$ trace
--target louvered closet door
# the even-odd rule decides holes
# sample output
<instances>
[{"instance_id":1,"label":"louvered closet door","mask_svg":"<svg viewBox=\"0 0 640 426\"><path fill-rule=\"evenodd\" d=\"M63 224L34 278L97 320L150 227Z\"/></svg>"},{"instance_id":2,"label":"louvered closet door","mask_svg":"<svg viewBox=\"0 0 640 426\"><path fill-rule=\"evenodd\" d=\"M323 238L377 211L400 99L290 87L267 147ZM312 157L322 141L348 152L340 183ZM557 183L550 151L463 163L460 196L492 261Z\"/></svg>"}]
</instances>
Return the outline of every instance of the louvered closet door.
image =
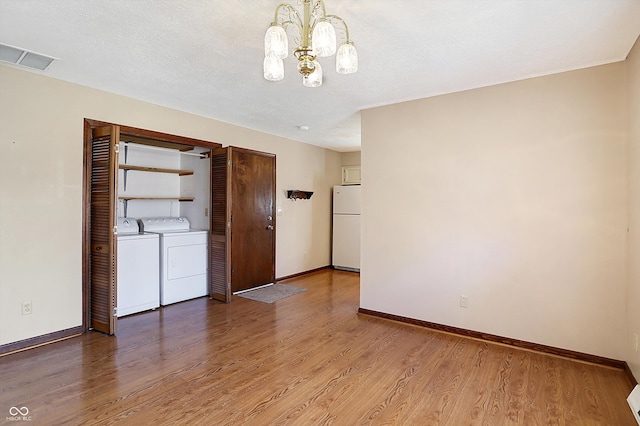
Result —
<instances>
[{"instance_id":1,"label":"louvered closet door","mask_svg":"<svg viewBox=\"0 0 640 426\"><path fill-rule=\"evenodd\" d=\"M211 213L210 236L210 296L214 299L229 303L231 299L230 246L231 237L230 218L230 196L229 192L230 168L230 151L226 148L212 149L211 162Z\"/></svg>"},{"instance_id":2,"label":"louvered closet door","mask_svg":"<svg viewBox=\"0 0 640 426\"><path fill-rule=\"evenodd\" d=\"M117 300L117 238L113 231L117 223L117 195L118 159L117 146L119 139L119 126L106 126L92 129L91 154L90 213L90 325L93 329L109 334L115 334L117 326L117 319L115 311Z\"/></svg>"}]
</instances>

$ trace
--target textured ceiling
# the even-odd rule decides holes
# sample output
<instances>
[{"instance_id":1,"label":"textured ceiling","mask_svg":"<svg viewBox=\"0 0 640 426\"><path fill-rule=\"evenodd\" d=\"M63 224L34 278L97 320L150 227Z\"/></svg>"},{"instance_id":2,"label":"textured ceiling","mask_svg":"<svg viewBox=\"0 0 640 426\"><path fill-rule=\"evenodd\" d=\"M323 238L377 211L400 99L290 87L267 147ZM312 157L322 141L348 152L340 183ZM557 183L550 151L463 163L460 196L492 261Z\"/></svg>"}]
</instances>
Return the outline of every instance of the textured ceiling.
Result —
<instances>
[{"instance_id":1,"label":"textured ceiling","mask_svg":"<svg viewBox=\"0 0 640 426\"><path fill-rule=\"evenodd\" d=\"M624 60L640 33L640 0L441 0L367 1L325 0L327 12L345 18L359 53L359 71L349 76L335 73L334 57L320 59L326 79L320 88L303 87L292 56L285 60L285 80L271 83L262 78L263 38L279 0L0 0L0 42L60 58L41 74L339 151L360 149L360 110L367 108ZM298 130L301 125L309 126L309 130Z\"/></svg>"}]
</instances>

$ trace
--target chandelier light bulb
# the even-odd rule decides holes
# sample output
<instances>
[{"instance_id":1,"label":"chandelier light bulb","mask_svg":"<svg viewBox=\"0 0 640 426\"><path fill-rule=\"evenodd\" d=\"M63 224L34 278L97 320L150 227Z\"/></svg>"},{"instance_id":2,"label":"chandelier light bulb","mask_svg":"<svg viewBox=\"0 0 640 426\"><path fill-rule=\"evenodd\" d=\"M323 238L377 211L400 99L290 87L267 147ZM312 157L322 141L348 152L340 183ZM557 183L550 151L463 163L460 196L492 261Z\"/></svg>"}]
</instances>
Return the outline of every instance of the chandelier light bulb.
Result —
<instances>
[{"instance_id":1,"label":"chandelier light bulb","mask_svg":"<svg viewBox=\"0 0 640 426\"><path fill-rule=\"evenodd\" d=\"M336 59L336 71L341 74L351 74L356 72L358 68L358 58L356 48L352 42L344 42L340 47L337 54Z\"/></svg>"},{"instance_id":2,"label":"chandelier light bulb","mask_svg":"<svg viewBox=\"0 0 640 426\"><path fill-rule=\"evenodd\" d=\"M327 21L320 21L314 27L312 35L312 46L314 55L321 57L327 57L336 53L336 34L333 25Z\"/></svg>"},{"instance_id":3,"label":"chandelier light bulb","mask_svg":"<svg viewBox=\"0 0 640 426\"><path fill-rule=\"evenodd\" d=\"M273 55L279 59L285 59L288 55L288 41L286 33L282 26L272 24L268 29L266 33L264 42L265 46L265 56Z\"/></svg>"},{"instance_id":4,"label":"chandelier light bulb","mask_svg":"<svg viewBox=\"0 0 640 426\"><path fill-rule=\"evenodd\" d=\"M263 64L264 79L271 81L278 81L284 79L284 63L282 59L278 58L275 55L272 54L265 56Z\"/></svg>"}]
</instances>

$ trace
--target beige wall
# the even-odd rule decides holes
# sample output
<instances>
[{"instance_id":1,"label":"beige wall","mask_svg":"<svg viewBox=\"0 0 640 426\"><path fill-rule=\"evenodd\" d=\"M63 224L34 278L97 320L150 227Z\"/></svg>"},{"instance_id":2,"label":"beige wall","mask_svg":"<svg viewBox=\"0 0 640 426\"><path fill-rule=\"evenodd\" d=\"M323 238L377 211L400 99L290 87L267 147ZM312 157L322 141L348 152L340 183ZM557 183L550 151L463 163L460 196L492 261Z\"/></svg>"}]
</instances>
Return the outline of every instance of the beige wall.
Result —
<instances>
[{"instance_id":1,"label":"beige wall","mask_svg":"<svg viewBox=\"0 0 640 426\"><path fill-rule=\"evenodd\" d=\"M627 264L627 107L625 62L608 65L362 111L363 220L361 299L362 308L618 359L624 359ZM468 297L468 308L458 307L461 294Z\"/></svg>"},{"instance_id":2,"label":"beige wall","mask_svg":"<svg viewBox=\"0 0 640 426\"><path fill-rule=\"evenodd\" d=\"M636 378L640 379L640 353L635 350L635 334L640 335L640 41L636 41L635 46L627 59L628 97L629 104L629 163L629 235L628 254L629 264L628 272L629 285L627 311L628 320L627 325L628 334L626 342L627 354L627 361Z\"/></svg>"},{"instance_id":3,"label":"beige wall","mask_svg":"<svg viewBox=\"0 0 640 426\"><path fill-rule=\"evenodd\" d=\"M281 277L330 264L331 188L340 182L341 157L338 153L221 122L52 79L6 66L0 67L0 345L81 325L81 278L83 118L90 118L158 131L275 153L277 157L277 207L283 210L277 218L277 241L276 276ZM285 190L303 188L315 191L312 200L296 203L285 198ZM32 301L33 315L21 316L22 301Z\"/></svg>"},{"instance_id":4,"label":"beige wall","mask_svg":"<svg viewBox=\"0 0 640 426\"><path fill-rule=\"evenodd\" d=\"M359 151L354 151L352 152L345 152L341 154L341 164L344 166L360 165L361 163L361 152Z\"/></svg>"}]
</instances>

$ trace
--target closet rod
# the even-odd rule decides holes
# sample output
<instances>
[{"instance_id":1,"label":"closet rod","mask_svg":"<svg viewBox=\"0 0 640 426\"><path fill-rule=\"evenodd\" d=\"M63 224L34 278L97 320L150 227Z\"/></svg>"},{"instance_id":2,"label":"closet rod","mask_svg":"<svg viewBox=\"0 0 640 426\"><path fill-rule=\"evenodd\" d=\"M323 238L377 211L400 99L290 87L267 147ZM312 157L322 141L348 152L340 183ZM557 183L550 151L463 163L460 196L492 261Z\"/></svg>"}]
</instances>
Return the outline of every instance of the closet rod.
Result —
<instances>
[{"instance_id":1,"label":"closet rod","mask_svg":"<svg viewBox=\"0 0 640 426\"><path fill-rule=\"evenodd\" d=\"M207 158L206 154L202 153L194 153L178 151L168 148L149 146L131 142L122 141L121 143L127 147L135 149L141 149L161 151L167 152L178 153L181 155L187 155L196 156L202 158Z\"/></svg>"}]
</instances>

